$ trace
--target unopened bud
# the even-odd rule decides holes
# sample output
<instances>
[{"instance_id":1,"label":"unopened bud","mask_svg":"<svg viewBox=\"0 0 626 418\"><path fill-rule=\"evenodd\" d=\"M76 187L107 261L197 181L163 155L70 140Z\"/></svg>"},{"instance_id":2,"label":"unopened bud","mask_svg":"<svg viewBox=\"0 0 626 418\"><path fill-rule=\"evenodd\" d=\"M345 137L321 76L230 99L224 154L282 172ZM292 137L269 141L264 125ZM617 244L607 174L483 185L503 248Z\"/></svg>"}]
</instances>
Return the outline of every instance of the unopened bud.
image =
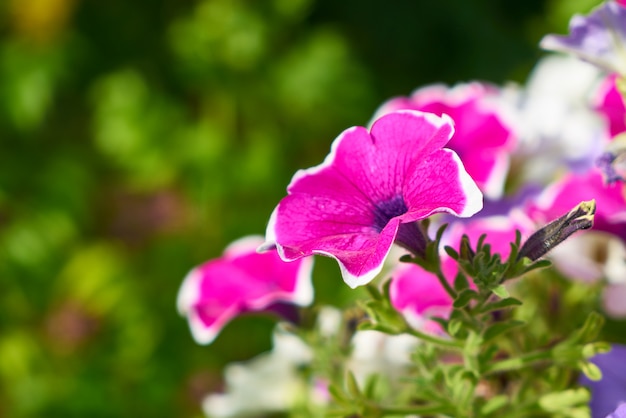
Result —
<instances>
[{"instance_id":1,"label":"unopened bud","mask_svg":"<svg viewBox=\"0 0 626 418\"><path fill-rule=\"evenodd\" d=\"M471 247L468 236L464 234L462 237L459 249L460 251L460 257L462 260L466 260L470 262L472 262L476 254L472 248Z\"/></svg>"},{"instance_id":2,"label":"unopened bud","mask_svg":"<svg viewBox=\"0 0 626 418\"><path fill-rule=\"evenodd\" d=\"M593 221L596 208L595 200L582 202L566 214L540 229L530 236L523 245L519 252L517 259L520 260L525 257L533 261L539 259L575 232L579 230L590 229L593 225Z\"/></svg>"}]
</instances>

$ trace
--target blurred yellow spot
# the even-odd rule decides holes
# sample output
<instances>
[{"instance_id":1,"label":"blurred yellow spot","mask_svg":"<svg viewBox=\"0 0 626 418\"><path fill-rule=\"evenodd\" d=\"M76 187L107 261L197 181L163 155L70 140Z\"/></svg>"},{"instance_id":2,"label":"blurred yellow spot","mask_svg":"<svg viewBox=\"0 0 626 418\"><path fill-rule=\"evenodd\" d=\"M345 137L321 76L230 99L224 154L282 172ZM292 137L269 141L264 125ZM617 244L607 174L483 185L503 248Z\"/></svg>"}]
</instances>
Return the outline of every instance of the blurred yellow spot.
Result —
<instances>
[{"instance_id":1,"label":"blurred yellow spot","mask_svg":"<svg viewBox=\"0 0 626 418\"><path fill-rule=\"evenodd\" d=\"M75 7L76 0L10 0L9 7L9 13L13 28L18 35L32 40L37 42L44 43L53 39L64 29Z\"/></svg>"}]
</instances>

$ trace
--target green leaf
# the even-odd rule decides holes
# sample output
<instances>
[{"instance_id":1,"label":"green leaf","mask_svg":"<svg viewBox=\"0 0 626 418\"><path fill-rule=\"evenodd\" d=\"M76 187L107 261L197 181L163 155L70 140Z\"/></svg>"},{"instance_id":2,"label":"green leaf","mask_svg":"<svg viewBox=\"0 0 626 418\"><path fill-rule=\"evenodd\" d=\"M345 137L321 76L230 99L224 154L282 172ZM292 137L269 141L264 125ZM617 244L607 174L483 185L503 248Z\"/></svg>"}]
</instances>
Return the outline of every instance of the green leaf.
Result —
<instances>
[{"instance_id":1,"label":"green leaf","mask_svg":"<svg viewBox=\"0 0 626 418\"><path fill-rule=\"evenodd\" d=\"M481 364L485 364L493 359L496 354L500 351L500 349L497 344L492 344L482 349L482 353L479 356L479 360Z\"/></svg>"},{"instance_id":2,"label":"green leaf","mask_svg":"<svg viewBox=\"0 0 626 418\"><path fill-rule=\"evenodd\" d=\"M369 284L365 286L365 287L368 292L372 298L373 299L377 301L381 301L383 300L383 296L379 289L374 285L373 284Z\"/></svg>"},{"instance_id":3,"label":"green leaf","mask_svg":"<svg viewBox=\"0 0 626 418\"><path fill-rule=\"evenodd\" d=\"M335 384L330 384L328 387L329 392L334 400L338 403L341 404L345 404L350 405L351 403L350 401L342 389L341 389Z\"/></svg>"},{"instance_id":4,"label":"green leaf","mask_svg":"<svg viewBox=\"0 0 626 418\"><path fill-rule=\"evenodd\" d=\"M590 358L598 354L608 353L611 349L611 345L606 342L595 342L587 344L583 347L583 356L586 358Z\"/></svg>"},{"instance_id":5,"label":"green leaf","mask_svg":"<svg viewBox=\"0 0 626 418\"><path fill-rule=\"evenodd\" d=\"M596 364L589 362L581 362L580 367L581 372L592 381L598 381L602 379L602 372Z\"/></svg>"},{"instance_id":6,"label":"green leaf","mask_svg":"<svg viewBox=\"0 0 626 418\"><path fill-rule=\"evenodd\" d=\"M524 269L523 274L525 274L531 271L538 269L550 267L553 263L549 260L545 259L540 259L529 265Z\"/></svg>"},{"instance_id":7,"label":"green leaf","mask_svg":"<svg viewBox=\"0 0 626 418\"><path fill-rule=\"evenodd\" d=\"M458 332L462 329L463 322L457 319L453 319L448 322L447 326L447 330L450 336L457 336Z\"/></svg>"},{"instance_id":8,"label":"green leaf","mask_svg":"<svg viewBox=\"0 0 626 418\"><path fill-rule=\"evenodd\" d=\"M386 334L393 335L397 335L399 331L387 326L382 324L378 324L366 321L365 321L358 324L357 327L358 330L373 330L381 332Z\"/></svg>"},{"instance_id":9,"label":"green leaf","mask_svg":"<svg viewBox=\"0 0 626 418\"><path fill-rule=\"evenodd\" d=\"M469 283L466 276L460 271L459 271L456 276L454 282L454 289L458 292L460 292L464 290L469 288Z\"/></svg>"},{"instance_id":10,"label":"green leaf","mask_svg":"<svg viewBox=\"0 0 626 418\"><path fill-rule=\"evenodd\" d=\"M502 299L504 299L509 298L510 295L509 295L508 291L505 287L505 286L501 284L496 287L492 289L492 292Z\"/></svg>"},{"instance_id":11,"label":"green leaf","mask_svg":"<svg viewBox=\"0 0 626 418\"><path fill-rule=\"evenodd\" d=\"M605 321L604 317L596 312L591 312L587 317L585 322L582 327L575 335L572 340L573 342L586 343L590 343L596 338L603 326Z\"/></svg>"},{"instance_id":12,"label":"green leaf","mask_svg":"<svg viewBox=\"0 0 626 418\"><path fill-rule=\"evenodd\" d=\"M481 415L487 415L491 414L507 405L509 402L507 395L498 395L488 400L482 407L480 411L481 411Z\"/></svg>"},{"instance_id":13,"label":"green leaf","mask_svg":"<svg viewBox=\"0 0 626 418\"><path fill-rule=\"evenodd\" d=\"M493 325L486 330L483 335L484 340L488 341L494 338L515 328L525 324L525 322L516 320L512 320L510 321L497 323Z\"/></svg>"},{"instance_id":14,"label":"green leaf","mask_svg":"<svg viewBox=\"0 0 626 418\"><path fill-rule=\"evenodd\" d=\"M352 397L358 399L362 397L361 391L358 386L358 383L353 373L349 371L346 374L346 386L349 393Z\"/></svg>"},{"instance_id":15,"label":"green leaf","mask_svg":"<svg viewBox=\"0 0 626 418\"><path fill-rule=\"evenodd\" d=\"M584 388L579 388L575 389L571 389L558 392L553 392L545 395L540 398L538 403L542 409L548 412L559 412L567 408L578 405L583 404L588 402L590 398L590 394L588 390Z\"/></svg>"},{"instance_id":16,"label":"green leaf","mask_svg":"<svg viewBox=\"0 0 626 418\"><path fill-rule=\"evenodd\" d=\"M452 259L457 260L458 260L459 256L458 252L453 248L449 246L444 246L444 250Z\"/></svg>"},{"instance_id":17,"label":"green leaf","mask_svg":"<svg viewBox=\"0 0 626 418\"><path fill-rule=\"evenodd\" d=\"M468 304L472 299L478 299L478 293L475 291L471 289L466 289L459 293L453 304L453 307L458 309L462 308Z\"/></svg>"},{"instance_id":18,"label":"green leaf","mask_svg":"<svg viewBox=\"0 0 626 418\"><path fill-rule=\"evenodd\" d=\"M430 319L437 323L443 328L441 329L448 329L449 327L449 320L441 317L433 317Z\"/></svg>"},{"instance_id":19,"label":"green leaf","mask_svg":"<svg viewBox=\"0 0 626 418\"><path fill-rule=\"evenodd\" d=\"M368 378L365 384L364 392L366 399L370 399L374 398L376 388L379 381L379 375L377 374L373 374L368 377Z\"/></svg>"},{"instance_id":20,"label":"green leaf","mask_svg":"<svg viewBox=\"0 0 626 418\"><path fill-rule=\"evenodd\" d=\"M390 280L386 280L382 286L382 294L385 301L390 301L390 290L392 281Z\"/></svg>"},{"instance_id":21,"label":"green leaf","mask_svg":"<svg viewBox=\"0 0 626 418\"><path fill-rule=\"evenodd\" d=\"M497 310L505 309L510 307L522 305L521 301L512 297L508 297L497 301L493 303L486 304L481 310L480 308L480 313L485 313Z\"/></svg>"}]
</instances>

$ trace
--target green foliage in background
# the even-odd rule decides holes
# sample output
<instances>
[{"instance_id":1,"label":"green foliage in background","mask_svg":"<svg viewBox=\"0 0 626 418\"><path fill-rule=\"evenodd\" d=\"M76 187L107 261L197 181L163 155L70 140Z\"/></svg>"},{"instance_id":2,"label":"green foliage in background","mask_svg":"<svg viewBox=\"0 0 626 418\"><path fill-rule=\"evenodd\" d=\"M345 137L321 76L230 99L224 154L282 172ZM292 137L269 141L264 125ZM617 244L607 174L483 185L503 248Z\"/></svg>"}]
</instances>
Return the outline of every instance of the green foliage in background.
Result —
<instances>
[{"instance_id":1,"label":"green foliage in background","mask_svg":"<svg viewBox=\"0 0 626 418\"><path fill-rule=\"evenodd\" d=\"M523 80L541 53L536 45L542 34L564 30L572 10L587 10L596 2L535 0L524 2L398 0L392 3L324 0L132 0L7 0L0 3L0 355L0 417L199 417L201 396L220 387L220 372L226 362L245 359L269 348L273 317L243 317L231 323L211 347L197 347L174 307L178 285L191 267L218 255L230 241L251 233L263 234L268 217L296 169L320 163L334 137L349 126L366 124L378 105L393 95L405 95L418 86L436 82L455 83L477 78L497 83ZM334 264L318 259L315 282L318 300L339 305L356 296L340 281Z\"/></svg>"}]
</instances>

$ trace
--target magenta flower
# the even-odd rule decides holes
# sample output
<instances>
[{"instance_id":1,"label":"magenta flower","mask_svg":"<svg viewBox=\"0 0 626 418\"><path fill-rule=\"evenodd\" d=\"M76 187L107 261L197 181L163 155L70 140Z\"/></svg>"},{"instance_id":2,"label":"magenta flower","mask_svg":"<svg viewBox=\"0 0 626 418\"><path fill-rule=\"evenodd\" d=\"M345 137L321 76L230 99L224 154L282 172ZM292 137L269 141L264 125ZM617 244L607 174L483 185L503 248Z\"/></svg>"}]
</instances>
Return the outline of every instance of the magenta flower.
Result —
<instances>
[{"instance_id":1,"label":"magenta flower","mask_svg":"<svg viewBox=\"0 0 626 418\"><path fill-rule=\"evenodd\" d=\"M405 317L407 321L413 328L427 332L436 333L441 332L441 326L431 318L435 317L448 318L452 310L453 300L443 287L434 273L428 272L418 265L410 263L400 264L393 272L390 287L390 299L393 307ZM456 263L453 259L442 255L442 268L447 279L452 284L457 271Z\"/></svg>"},{"instance_id":2,"label":"magenta flower","mask_svg":"<svg viewBox=\"0 0 626 418\"><path fill-rule=\"evenodd\" d=\"M509 166L509 156L515 145L515 140L511 128L505 122L503 114L493 105L498 93L497 87L476 83L463 84L450 89L443 85L436 85L418 89L409 97L394 98L383 104L377 112L378 116L399 109L411 109L434 113L438 115L448 114L455 121L455 134L447 146L458 153L467 171L487 197L497 198L502 194L503 186Z\"/></svg>"},{"instance_id":3,"label":"magenta flower","mask_svg":"<svg viewBox=\"0 0 626 418\"><path fill-rule=\"evenodd\" d=\"M584 174L568 174L546 189L536 202L528 206L526 212L538 225L543 225L567 212L583 201L595 200L597 209L594 218L593 230L608 232L626 240L626 198L623 192L622 185L618 183L606 184L599 169L594 169Z\"/></svg>"},{"instance_id":4,"label":"magenta flower","mask_svg":"<svg viewBox=\"0 0 626 418\"><path fill-rule=\"evenodd\" d=\"M608 1L594 9L588 16L574 15L570 21L570 36L548 35L541 40L541 47L548 50L570 53L607 71L626 75L626 7L614 1Z\"/></svg>"},{"instance_id":5,"label":"magenta flower","mask_svg":"<svg viewBox=\"0 0 626 418\"><path fill-rule=\"evenodd\" d=\"M277 302L289 302L300 305L309 305L313 300L313 291L311 281L312 258L304 258L293 263L284 263L275 251L259 254L256 250L263 241L261 236L250 236L234 242L225 251L221 258L211 260L191 270L184 280L179 291L177 302L179 312L188 317L192 334L197 343L206 344L211 342L228 322L236 316L247 311L260 311Z\"/></svg>"},{"instance_id":6,"label":"magenta flower","mask_svg":"<svg viewBox=\"0 0 626 418\"><path fill-rule=\"evenodd\" d=\"M446 212L463 217L471 216L482 208L482 194L464 168L457 154L450 150L441 148L451 139L454 129L449 117L414 111L398 111L384 116L375 121L370 131L363 127L354 127L346 130L334 141L331 152L321 165L296 172L287 189L288 195L282 199L272 214L267 230L265 248L276 246L281 257L287 261L314 254L330 256L338 261L345 282L352 288L370 282L380 271L394 241L415 254L424 250L425 239L416 222L438 212Z\"/></svg>"},{"instance_id":7,"label":"magenta flower","mask_svg":"<svg viewBox=\"0 0 626 418\"><path fill-rule=\"evenodd\" d=\"M599 91L596 109L606 120L608 124L610 137L614 137L618 134L626 131L626 107L623 98L616 85L617 76L614 74L605 79Z\"/></svg>"},{"instance_id":8,"label":"magenta flower","mask_svg":"<svg viewBox=\"0 0 626 418\"><path fill-rule=\"evenodd\" d=\"M607 121L609 129L609 133L612 141L605 146L603 151L596 160L596 164L602 171L606 182L610 184L619 181L626 182L626 133L626 106L623 98L616 85L617 77L614 73L606 79L600 90L599 99L596 108Z\"/></svg>"}]
</instances>

